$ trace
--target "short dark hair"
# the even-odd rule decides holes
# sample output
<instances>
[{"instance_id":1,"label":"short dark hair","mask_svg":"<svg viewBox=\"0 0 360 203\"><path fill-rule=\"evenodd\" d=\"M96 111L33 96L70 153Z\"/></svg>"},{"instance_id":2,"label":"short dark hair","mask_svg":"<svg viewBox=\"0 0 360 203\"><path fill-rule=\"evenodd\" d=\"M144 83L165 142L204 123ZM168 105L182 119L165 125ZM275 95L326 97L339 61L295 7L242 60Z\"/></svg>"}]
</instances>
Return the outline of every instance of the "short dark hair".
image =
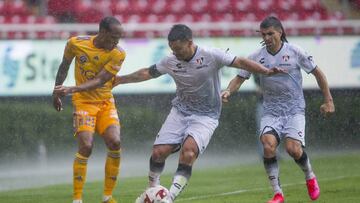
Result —
<instances>
[{"instance_id":1,"label":"short dark hair","mask_svg":"<svg viewBox=\"0 0 360 203\"><path fill-rule=\"evenodd\" d=\"M272 26L277 29L281 29L282 30L281 41L286 42L288 42L286 38L286 34L282 24L280 20L277 18L273 16L270 16L266 17L262 22L261 21L260 28L268 28Z\"/></svg>"},{"instance_id":2,"label":"short dark hair","mask_svg":"<svg viewBox=\"0 0 360 203\"><path fill-rule=\"evenodd\" d=\"M175 24L171 29L168 35L168 41L172 41L181 40L181 41L186 40L191 40L192 38L192 30L187 26L183 24Z\"/></svg>"},{"instance_id":3,"label":"short dark hair","mask_svg":"<svg viewBox=\"0 0 360 203\"><path fill-rule=\"evenodd\" d=\"M105 29L107 31L111 31L110 25L111 26L113 24L121 24L119 20L112 16L107 16L109 17L105 17L100 21L99 26L99 30Z\"/></svg>"}]
</instances>

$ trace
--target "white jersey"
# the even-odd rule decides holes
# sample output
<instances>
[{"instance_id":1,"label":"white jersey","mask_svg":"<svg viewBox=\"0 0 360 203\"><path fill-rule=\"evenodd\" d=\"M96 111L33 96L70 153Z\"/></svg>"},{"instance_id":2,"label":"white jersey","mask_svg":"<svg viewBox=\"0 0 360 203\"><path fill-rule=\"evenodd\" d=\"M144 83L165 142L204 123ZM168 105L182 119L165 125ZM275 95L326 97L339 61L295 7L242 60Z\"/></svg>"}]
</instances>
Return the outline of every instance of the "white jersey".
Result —
<instances>
[{"instance_id":1,"label":"white jersey","mask_svg":"<svg viewBox=\"0 0 360 203\"><path fill-rule=\"evenodd\" d=\"M288 73L277 74L270 76L260 75L260 83L263 93L263 104L264 110L263 115L282 116L298 114L305 114L305 102L303 94L301 69L310 74L316 67L312 57L299 47L288 43L284 43L277 53L273 55L267 51L265 46L249 56L250 59L263 65L268 68L279 67L288 71ZM251 74L247 71L241 69L238 74L240 77L249 78Z\"/></svg>"},{"instance_id":2,"label":"white jersey","mask_svg":"<svg viewBox=\"0 0 360 203\"><path fill-rule=\"evenodd\" d=\"M193 57L188 61L179 60L173 55L168 56L163 59L153 67L161 74L169 74L174 80L176 84L176 95L171 104L182 113L186 115L191 115L191 114L208 116L217 119L219 118L221 110L221 101L220 94L221 90L220 81L220 68L231 65L235 59L234 55L228 53L223 50L212 48L208 49L197 47Z\"/></svg>"}]
</instances>

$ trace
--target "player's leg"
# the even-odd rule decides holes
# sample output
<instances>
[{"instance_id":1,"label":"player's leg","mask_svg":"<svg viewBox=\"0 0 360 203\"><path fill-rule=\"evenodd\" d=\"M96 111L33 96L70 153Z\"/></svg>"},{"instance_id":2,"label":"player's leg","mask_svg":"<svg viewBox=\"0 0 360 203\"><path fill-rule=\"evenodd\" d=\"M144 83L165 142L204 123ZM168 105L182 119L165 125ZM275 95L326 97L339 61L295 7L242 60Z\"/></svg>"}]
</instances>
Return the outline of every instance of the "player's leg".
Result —
<instances>
[{"instance_id":1,"label":"player's leg","mask_svg":"<svg viewBox=\"0 0 360 203\"><path fill-rule=\"evenodd\" d=\"M185 131L185 135L189 135L185 139L182 145L182 148L180 152L179 162L177 170L173 178L172 184L169 190L171 197L173 200L183 191L189 180L191 176L192 172L192 167L198 156L200 154L204 152L215 130L218 125L218 120L205 116L201 116L194 115L186 117L188 125L187 129Z\"/></svg>"},{"instance_id":2,"label":"player's leg","mask_svg":"<svg viewBox=\"0 0 360 203\"><path fill-rule=\"evenodd\" d=\"M75 203L81 203L82 200L83 188L86 180L87 166L88 159L91 154L92 149L93 145L93 136L96 120L96 114L99 109L95 106L84 103L78 102L74 102L74 112L73 116L75 135L77 137L78 145L78 152L76 153L73 165L73 198Z\"/></svg>"},{"instance_id":3,"label":"player's leg","mask_svg":"<svg viewBox=\"0 0 360 203\"><path fill-rule=\"evenodd\" d=\"M150 165L149 170L149 188L160 184L160 176L164 168L166 159L170 154L179 150L184 137L184 130L186 129L186 125L185 116L175 108L172 108L170 112L162 126L155 140L153 147L152 154L150 158L149 165Z\"/></svg>"},{"instance_id":4,"label":"player's leg","mask_svg":"<svg viewBox=\"0 0 360 203\"><path fill-rule=\"evenodd\" d=\"M308 192L311 199L315 200L319 197L320 193L320 189L318 185L316 177L314 173L311 165L310 160L307 154L303 149L305 145L305 132L304 134L305 126L305 119L304 115L293 115L288 121L285 130L286 134L285 147L288 153L295 161L304 173L307 184Z\"/></svg>"},{"instance_id":5,"label":"player's leg","mask_svg":"<svg viewBox=\"0 0 360 203\"><path fill-rule=\"evenodd\" d=\"M110 203L114 203L116 202L112 196L113 191L116 185L120 167L121 157L120 134L120 125L116 108L115 107L114 102L115 101L111 100L106 102L102 105L100 110L97 116L98 121L96 126L98 132L102 137L108 150L105 165L105 177L104 181L103 202Z\"/></svg>"},{"instance_id":6,"label":"player's leg","mask_svg":"<svg viewBox=\"0 0 360 203\"><path fill-rule=\"evenodd\" d=\"M111 202L110 199L112 199L112 194L114 189L116 185L120 167L121 158L120 135L120 126L118 125L110 125L103 134L103 138L108 150L105 165L105 174L104 185L103 198L103 202Z\"/></svg>"},{"instance_id":7,"label":"player's leg","mask_svg":"<svg viewBox=\"0 0 360 203\"><path fill-rule=\"evenodd\" d=\"M149 163L150 168L148 176L149 180L149 187L153 187L157 185L160 185L160 177L165 165L165 161L167 157L177 149L179 145L160 144L158 145L154 145L152 150L152 154L150 158Z\"/></svg>"},{"instance_id":8,"label":"player's leg","mask_svg":"<svg viewBox=\"0 0 360 203\"><path fill-rule=\"evenodd\" d=\"M77 133L78 147L78 151L75 156L75 158L73 164L73 198L74 202L81 202L82 199L83 189L86 179L87 169L87 165L88 159L91 154L92 149L93 145L93 132L87 131L82 131Z\"/></svg>"},{"instance_id":9,"label":"player's leg","mask_svg":"<svg viewBox=\"0 0 360 203\"><path fill-rule=\"evenodd\" d=\"M261 136L261 141L263 145L264 156L263 161L264 167L269 179L270 183L275 195L274 196L269 202L270 203L279 203L284 202L283 193L283 192L281 188L279 174L279 167L276 155L276 150L278 143L278 139L275 137L277 136L276 132L272 131L267 132Z\"/></svg>"},{"instance_id":10,"label":"player's leg","mask_svg":"<svg viewBox=\"0 0 360 203\"><path fill-rule=\"evenodd\" d=\"M262 144L263 148L263 162L266 173L267 173L270 184L274 192L274 197L268 203L279 203L284 202L283 192L281 188L279 174L279 167L276 155L277 149L280 142L280 137L278 133L281 125L281 119L270 117L268 116L261 119L261 130L262 132L260 136L260 140Z\"/></svg>"},{"instance_id":11,"label":"player's leg","mask_svg":"<svg viewBox=\"0 0 360 203\"><path fill-rule=\"evenodd\" d=\"M173 178L172 184L169 190L171 197L173 200L182 192L191 176L192 172L192 168L193 164L197 158L199 153L199 150L197 144L195 140L192 136L187 136L187 137L182 146L182 148L180 152L179 162L178 167Z\"/></svg>"}]
</instances>

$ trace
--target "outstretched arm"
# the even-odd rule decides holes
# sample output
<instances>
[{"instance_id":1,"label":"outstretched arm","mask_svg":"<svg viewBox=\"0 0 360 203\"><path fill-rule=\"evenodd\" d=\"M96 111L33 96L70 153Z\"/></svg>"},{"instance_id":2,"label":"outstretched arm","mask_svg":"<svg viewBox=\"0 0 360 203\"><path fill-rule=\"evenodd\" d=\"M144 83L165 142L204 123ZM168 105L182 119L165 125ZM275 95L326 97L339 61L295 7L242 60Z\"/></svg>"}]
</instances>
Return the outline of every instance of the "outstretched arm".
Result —
<instances>
[{"instance_id":1,"label":"outstretched arm","mask_svg":"<svg viewBox=\"0 0 360 203\"><path fill-rule=\"evenodd\" d=\"M59 67L57 74L56 73L55 87L63 84L67 76L70 65L73 59L74 58L68 59L65 57L63 57L62 61ZM62 109L62 105L61 96L56 93L54 87L53 96L53 104L54 108L58 111L61 111Z\"/></svg>"},{"instance_id":2,"label":"outstretched arm","mask_svg":"<svg viewBox=\"0 0 360 203\"><path fill-rule=\"evenodd\" d=\"M279 73L285 73L287 72L283 69L275 67L269 69L258 63L246 58L242 57L236 57L235 61L232 63L231 67L233 67L246 70L250 72L263 74L266 75L271 75Z\"/></svg>"},{"instance_id":3,"label":"outstretched arm","mask_svg":"<svg viewBox=\"0 0 360 203\"><path fill-rule=\"evenodd\" d=\"M315 77L317 81L318 85L321 90L324 97L324 101L320 108L321 113L326 117L335 112L335 107L333 101L333 100L328 84L325 74L323 73L319 67L317 67L312 73Z\"/></svg>"},{"instance_id":4,"label":"outstretched arm","mask_svg":"<svg viewBox=\"0 0 360 203\"><path fill-rule=\"evenodd\" d=\"M127 75L121 76L116 76L113 85L114 87L120 84L133 83L145 81L150 79L155 78L161 75L162 74L158 72L155 66L151 66L150 68L143 68L137 71Z\"/></svg>"},{"instance_id":5,"label":"outstretched arm","mask_svg":"<svg viewBox=\"0 0 360 203\"><path fill-rule=\"evenodd\" d=\"M246 79L246 78L241 77L237 75L231 80L227 88L223 91L222 90L221 97L223 102L228 102L228 100L232 93L238 90L243 83Z\"/></svg>"},{"instance_id":6,"label":"outstretched arm","mask_svg":"<svg viewBox=\"0 0 360 203\"><path fill-rule=\"evenodd\" d=\"M86 91L98 88L103 86L107 81L111 80L114 76L113 74L104 69L102 69L96 76L95 78L87 81L77 86L63 86L61 85L55 86L54 91L57 95L64 96L72 93Z\"/></svg>"}]
</instances>

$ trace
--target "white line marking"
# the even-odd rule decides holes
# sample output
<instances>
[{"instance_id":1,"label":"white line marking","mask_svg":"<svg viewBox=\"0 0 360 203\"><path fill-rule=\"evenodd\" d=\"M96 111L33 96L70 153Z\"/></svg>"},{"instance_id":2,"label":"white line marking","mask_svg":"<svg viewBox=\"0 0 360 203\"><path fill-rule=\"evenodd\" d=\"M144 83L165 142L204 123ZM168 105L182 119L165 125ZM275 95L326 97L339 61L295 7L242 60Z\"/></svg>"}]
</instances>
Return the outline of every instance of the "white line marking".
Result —
<instances>
[{"instance_id":1,"label":"white line marking","mask_svg":"<svg viewBox=\"0 0 360 203\"><path fill-rule=\"evenodd\" d=\"M182 198L177 200L176 202L181 202L193 200L205 199L215 197L227 196L231 195L244 193L249 192L266 190L270 188L268 187L264 187L262 188L243 189L242 189L230 192L221 193L209 195L204 195L186 198ZM340 176L332 178L324 179L319 180L319 182L330 181L338 180L346 178L349 178L360 177L360 176ZM284 187L288 187L296 185L305 185L305 182L297 182L299 183L295 183L283 184L280 186Z\"/></svg>"}]
</instances>

